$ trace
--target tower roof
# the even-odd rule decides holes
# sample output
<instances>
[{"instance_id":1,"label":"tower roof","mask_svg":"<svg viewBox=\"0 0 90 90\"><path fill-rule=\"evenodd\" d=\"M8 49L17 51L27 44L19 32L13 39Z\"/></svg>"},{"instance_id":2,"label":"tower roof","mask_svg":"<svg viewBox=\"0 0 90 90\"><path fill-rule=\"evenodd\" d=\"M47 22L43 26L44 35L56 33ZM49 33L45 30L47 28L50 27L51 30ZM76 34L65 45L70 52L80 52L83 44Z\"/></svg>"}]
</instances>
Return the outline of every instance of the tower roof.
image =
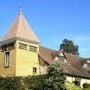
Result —
<instances>
[{"instance_id":1,"label":"tower roof","mask_svg":"<svg viewBox=\"0 0 90 90\"><path fill-rule=\"evenodd\" d=\"M5 41L17 38L30 41L35 42L40 42L38 38L32 30L25 18L22 12L21 11L15 20L11 25L11 26L8 31L3 38L2 41Z\"/></svg>"}]
</instances>

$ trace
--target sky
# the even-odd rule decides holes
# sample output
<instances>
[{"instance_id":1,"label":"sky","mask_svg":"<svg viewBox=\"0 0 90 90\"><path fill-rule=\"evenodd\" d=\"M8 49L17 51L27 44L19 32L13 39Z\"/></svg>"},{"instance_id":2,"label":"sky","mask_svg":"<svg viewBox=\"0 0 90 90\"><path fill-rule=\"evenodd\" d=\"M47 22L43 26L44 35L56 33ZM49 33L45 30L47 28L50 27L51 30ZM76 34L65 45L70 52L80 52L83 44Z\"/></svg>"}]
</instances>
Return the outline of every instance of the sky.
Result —
<instances>
[{"instance_id":1,"label":"sky","mask_svg":"<svg viewBox=\"0 0 90 90\"><path fill-rule=\"evenodd\" d=\"M19 8L22 7L23 7L23 11L24 15L26 18L29 24L32 28L33 30L39 38L41 42L41 45L54 49L56 49L58 50L60 45L64 39L68 39L74 41L72 42L76 43L74 44L79 46L79 50L80 56L85 57L90 57L90 0L0 0L0 37L1 39L6 32L10 26L13 21L14 21L17 16L19 12Z\"/></svg>"}]
</instances>

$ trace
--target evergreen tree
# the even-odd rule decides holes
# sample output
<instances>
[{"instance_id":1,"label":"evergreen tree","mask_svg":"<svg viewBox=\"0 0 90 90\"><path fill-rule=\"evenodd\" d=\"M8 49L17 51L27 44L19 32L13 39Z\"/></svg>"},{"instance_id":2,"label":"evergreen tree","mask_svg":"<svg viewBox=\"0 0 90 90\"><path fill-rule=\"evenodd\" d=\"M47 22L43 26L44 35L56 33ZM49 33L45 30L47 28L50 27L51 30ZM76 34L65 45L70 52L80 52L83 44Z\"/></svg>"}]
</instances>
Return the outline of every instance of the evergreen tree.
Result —
<instances>
[{"instance_id":1,"label":"evergreen tree","mask_svg":"<svg viewBox=\"0 0 90 90\"><path fill-rule=\"evenodd\" d=\"M65 78L63 74L63 71L60 66L60 63L59 62L55 62L53 63L48 67L47 71L48 73L47 74L47 78L45 84L46 82L46 89L44 90L65 90L65 84L64 86Z\"/></svg>"},{"instance_id":2,"label":"evergreen tree","mask_svg":"<svg viewBox=\"0 0 90 90\"><path fill-rule=\"evenodd\" d=\"M60 50L64 49L63 50L64 52L71 53L75 55L79 55L78 49L79 49L78 45L74 45L74 42L71 40L65 39L61 42L63 43L60 45Z\"/></svg>"}]
</instances>

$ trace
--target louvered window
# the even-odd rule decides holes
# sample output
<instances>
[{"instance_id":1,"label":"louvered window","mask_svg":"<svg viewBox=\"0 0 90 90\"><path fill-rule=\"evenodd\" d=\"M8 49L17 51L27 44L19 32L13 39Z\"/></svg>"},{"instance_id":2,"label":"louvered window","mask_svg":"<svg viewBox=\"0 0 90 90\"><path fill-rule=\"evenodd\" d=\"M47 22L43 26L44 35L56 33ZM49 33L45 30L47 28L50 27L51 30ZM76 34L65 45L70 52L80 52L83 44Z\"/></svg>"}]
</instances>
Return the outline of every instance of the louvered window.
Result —
<instances>
[{"instance_id":1,"label":"louvered window","mask_svg":"<svg viewBox=\"0 0 90 90\"><path fill-rule=\"evenodd\" d=\"M27 44L19 43L19 49L22 49L27 50Z\"/></svg>"},{"instance_id":2,"label":"louvered window","mask_svg":"<svg viewBox=\"0 0 90 90\"><path fill-rule=\"evenodd\" d=\"M29 50L33 52L37 52L37 47L33 46L30 45L29 48Z\"/></svg>"}]
</instances>

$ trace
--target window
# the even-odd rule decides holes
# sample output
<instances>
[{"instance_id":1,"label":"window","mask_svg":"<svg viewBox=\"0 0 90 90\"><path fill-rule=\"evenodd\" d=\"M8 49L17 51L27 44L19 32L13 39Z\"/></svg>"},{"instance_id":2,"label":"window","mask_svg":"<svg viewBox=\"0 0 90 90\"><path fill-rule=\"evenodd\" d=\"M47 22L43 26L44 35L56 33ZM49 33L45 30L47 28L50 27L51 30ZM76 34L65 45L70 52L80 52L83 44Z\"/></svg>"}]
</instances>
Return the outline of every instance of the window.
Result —
<instances>
[{"instance_id":1,"label":"window","mask_svg":"<svg viewBox=\"0 0 90 90\"><path fill-rule=\"evenodd\" d=\"M35 67L33 67L33 74L36 74L37 72L37 68Z\"/></svg>"},{"instance_id":2,"label":"window","mask_svg":"<svg viewBox=\"0 0 90 90\"><path fill-rule=\"evenodd\" d=\"M9 67L10 63L10 52L5 52L4 66L6 67Z\"/></svg>"},{"instance_id":3,"label":"window","mask_svg":"<svg viewBox=\"0 0 90 90\"><path fill-rule=\"evenodd\" d=\"M90 71L90 60L88 60L83 64L83 68L87 70L88 71Z\"/></svg>"},{"instance_id":4,"label":"window","mask_svg":"<svg viewBox=\"0 0 90 90\"><path fill-rule=\"evenodd\" d=\"M67 61L65 57L60 55L57 55L57 60L61 62L62 63L67 63Z\"/></svg>"},{"instance_id":5,"label":"window","mask_svg":"<svg viewBox=\"0 0 90 90\"><path fill-rule=\"evenodd\" d=\"M27 50L27 44L19 43L19 48L22 49Z\"/></svg>"},{"instance_id":6,"label":"window","mask_svg":"<svg viewBox=\"0 0 90 90\"><path fill-rule=\"evenodd\" d=\"M30 51L37 52L37 47L33 46L30 45L29 48Z\"/></svg>"},{"instance_id":7,"label":"window","mask_svg":"<svg viewBox=\"0 0 90 90\"><path fill-rule=\"evenodd\" d=\"M64 57L62 56L58 57L63 61L64 61Z\"/></svg>"}]
</instances>

